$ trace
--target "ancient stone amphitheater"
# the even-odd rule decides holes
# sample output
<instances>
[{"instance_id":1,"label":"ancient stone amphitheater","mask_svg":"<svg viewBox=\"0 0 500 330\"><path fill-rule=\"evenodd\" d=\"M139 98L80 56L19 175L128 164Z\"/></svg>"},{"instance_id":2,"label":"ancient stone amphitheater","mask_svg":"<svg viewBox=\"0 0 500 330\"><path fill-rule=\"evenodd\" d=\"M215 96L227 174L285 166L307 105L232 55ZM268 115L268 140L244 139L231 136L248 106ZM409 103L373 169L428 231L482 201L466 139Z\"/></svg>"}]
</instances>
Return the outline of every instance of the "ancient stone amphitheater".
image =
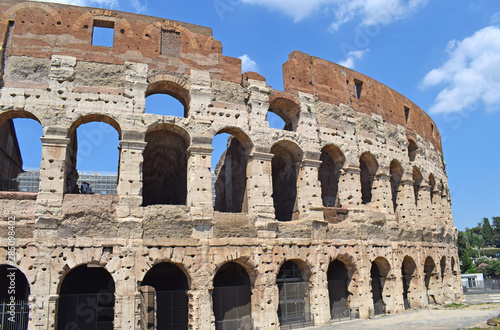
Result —
<instances>
[{"instance_id":1,"label":"ancient stone amphitheater","mask_svg":"<svg viewBox=\"0 0 500 330\"><path fill-rule=\"evenodd\" d=\"M407 98L375 80L344 67L300 52L292 52L283 67L284 91L272 89L261 75L251 72L242 73L240 59L223 56L221 43L213 38L210 28L164 19L121 12L47 3L4 0L0 3L1 72L0 126L16 118L31 118L43 126L39 193L5 192L0 194L2 214L0 283L2 300L16 300L17 322L30 329L271 329L289 326L324 325L340 319L391 313L461 300L461 284L449 194L439 131L429 116ZM107 123L119 132L118 195L69 194L66 188L76 182L77 127L95 121ZM148 113L145 99L152 94L170 94L184 105L184 118ZM232 135L215 174L211 174L212 138L221 133ZM113 42L109 47L92 44L95 27L113 29ZM268 111L280 116L286 124L283 129L269 128ZM6 276L15 268L15 298L4 290L9 284Z\"/></svg>"}]
</instances>

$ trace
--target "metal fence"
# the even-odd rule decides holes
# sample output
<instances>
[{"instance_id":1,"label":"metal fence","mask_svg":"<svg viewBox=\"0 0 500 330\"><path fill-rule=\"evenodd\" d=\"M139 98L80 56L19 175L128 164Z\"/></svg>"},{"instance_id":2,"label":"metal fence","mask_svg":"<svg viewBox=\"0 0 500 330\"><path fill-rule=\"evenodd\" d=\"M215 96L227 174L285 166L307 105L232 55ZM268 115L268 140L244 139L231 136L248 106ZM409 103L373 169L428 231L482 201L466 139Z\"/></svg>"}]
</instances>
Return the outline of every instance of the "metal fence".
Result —
<instances>
[{"instance_id":1,"label":"metal fence","mask_svg":"<svg viewBox=\"0 0 500 330\"><path fill-rule=\"evenodd\" d=\"M484 280L480 281L476 281L474 282L474 286L470 285L469 286L463 285L463 290L464 294L483 293L500 292L500 279L485 278Z\"/></svg>"},{"instance_id":2,"label":"metal fence","mask_svg":"<svg viewBox=\"0 0 500 330\"><path fill-rule=\"evenodd\" d=\"M310 327L314 325L313 315L309 313L299 313L292 314L290 313L279 317L280 325L280 329L298 329L306 327Z\"/></svg>"},{"instance_id":3,"label":"metal fence","mask_svg":"<svg viewBox=\"0 0 500 330\"><path fill-rule=\"evenodd\" d=\"M0 330L27 330L28 326L29 306L27 301L21 301L15 301L12 305L7 301L0 301Z\"/></svg>"},{"instance_id":4,"label":"metal fence","mask_svg":"<svg viewBox=\"0 0 500 330\"><path fill-rule=\"evenodd\" d=\"M360 319L359 308L351 308L345 307L347 308L332 308L331 311L331 320L334 321L341 321L349 319Z\"/></svg>"},{"instance_id":5,"label":"metal fence","mask_svg":"<svg viewBox=\"0 0 500 330\"><path fill-rule=\"evenodd\" d=\"M228 319L217 321L216 321L215 325L217 330L253 330L253 320L249 317L244 317L246 318L232 319Z\"/></svg>"},{"instance_id":6,"label":"metal fence","mask_svg":"<svg viewBox=\"0 0 500 330\"><path fill-rule=\"evenodd\" d=\"M113 330L114 308L114 297L113 293L97 293L95 294L65 294L60 296L59 301L58 317L59 329L103 330Z\"/></svg>"},{"instance_id":7,"label":"metal fence","mask_svg":"<svg viewBox=\"0 0 500 330\"><path fill-rule=\"evenodd\" d=\"M386 307L385 303L381 302L379 302L374 304L374 313L375 315L379 315L386 314Z\"/></svg>"}]
</instances>

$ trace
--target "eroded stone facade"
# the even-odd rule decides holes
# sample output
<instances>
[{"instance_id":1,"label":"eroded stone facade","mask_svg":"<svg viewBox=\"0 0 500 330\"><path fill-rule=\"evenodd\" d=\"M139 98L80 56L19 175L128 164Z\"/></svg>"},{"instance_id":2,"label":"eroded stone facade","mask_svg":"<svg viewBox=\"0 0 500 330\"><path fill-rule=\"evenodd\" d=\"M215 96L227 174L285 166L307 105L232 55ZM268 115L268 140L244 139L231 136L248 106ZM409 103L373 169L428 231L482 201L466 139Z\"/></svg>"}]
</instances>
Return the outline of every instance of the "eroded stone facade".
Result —
<instances>
[{"instance_id":1,"label":"eroded stone facade","mask_svg":"<svg viewBox=\"0 0 500 330\"><path fill-rule=\"evenodd\" d=\"M0 3L2 47L0 125L12 118L33 118L43 126L40 186L38 194L0 193L0 202L5 222L0 225L1 259L7 258L7 215L16 217L17 268L25 275L30 287L29 329L54 329L62 316L58 314L61 291L72 270L86 264L102 268L112 276L114 294L113 321L114 329L134 329L155 327L144 305L154 303L143 282L152 268L163 263L175 265L187 279L187 322L192 329L214 329L218 320L214 312L214 292L224 284L224 276L215 281L218 271L231 262L241 266L248 276L251 295L248 314L255 329L277 329L280 324L280 267L292 260L306 285L301 312L310 313L316 326L330 323L333 294L329 282L339 278L347 285L343 306L367 318L382 298L386 313L397 313L407 309L460 300L462 290L448 188L439 132L430 118L410 100L369 77L330 62L294 51L283 66L285 91L273 90L260 75L250 72L242 74L240 60L222 55L222 45L212 37L210 29L180 22L113 11L44 3L4 0ZM76 177L76 127L93 120L108 123L117 130L120 141L118 196L66 195L64 187ZM145 97L163 92L175 97L185 106L185 118L146 113ZM212 200L211 147L213 137L221 132L233 135L217 170L215 212ZM95 25L114 28L113 47L92 46L92 30ZM268 111L276 113L286 122L283 130L270 128L266 119ZM328 267L337 259L345 268L342 276L333 274Z\"/></svg>"}]
</instances>

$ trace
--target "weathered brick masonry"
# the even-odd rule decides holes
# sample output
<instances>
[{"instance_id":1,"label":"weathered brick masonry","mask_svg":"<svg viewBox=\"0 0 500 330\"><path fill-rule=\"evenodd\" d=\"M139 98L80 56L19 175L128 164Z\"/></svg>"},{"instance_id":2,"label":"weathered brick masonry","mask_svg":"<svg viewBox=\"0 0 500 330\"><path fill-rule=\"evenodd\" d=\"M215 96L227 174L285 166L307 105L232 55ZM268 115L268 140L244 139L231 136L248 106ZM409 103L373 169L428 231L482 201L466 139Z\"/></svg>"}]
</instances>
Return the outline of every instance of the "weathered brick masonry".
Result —
<instances>
[{"instance_id":1,"label":"weathered brick masonry","mask_svg":"<svg viewBox=\"0 0 500 330\"><path fill-rule=\"evenodd\" d=\"M13 118L33 118L43 126L40 186L38 194L1 193L0 204L4 214L17 217L17 265L29 284L29 329L62 329L75 312L60 302L64 295L84 293L86 286L111 279L105 286L113 300L109 314L114 329L161 328L159 318L172 312L172 306L155 297L155 292L183 291L176 302L187 311L184 323L191 329L214 329L220 322L233 320L243 328L276 329L281 323L306 322L324 326L340 310L367 318L372 311L393 313L461 299L461 284L449 194L439 132L430 117L408 99L383 84L350 69L295 51L283 66L284 92L271 88L260 74L241 72L241 60L223 55L221 43L213 38L210 28L159 18L106 10L36 2L4 0L0 4L1 70L0 125ZM76 178L77 126L94 121L106 122L117 130L120 141L118 196L66 195L65 185ZM145 113L146 96L159 93L170 94L185 106L185 118ZM233 138L217 170L215 211L212 200L211 147L213 136L228 132ZM92 46L93 27L113 28L113 47ZM7 217L0 224L0 257L7 258ZM269 111L281 116L287 125L282 130L270 128L266 118ZM236 302L221 299L227 286L243 290ZM296 301L286 297L290 281ZM81 287L69 285L76 278Z\"/></svg>"}]
</instances>

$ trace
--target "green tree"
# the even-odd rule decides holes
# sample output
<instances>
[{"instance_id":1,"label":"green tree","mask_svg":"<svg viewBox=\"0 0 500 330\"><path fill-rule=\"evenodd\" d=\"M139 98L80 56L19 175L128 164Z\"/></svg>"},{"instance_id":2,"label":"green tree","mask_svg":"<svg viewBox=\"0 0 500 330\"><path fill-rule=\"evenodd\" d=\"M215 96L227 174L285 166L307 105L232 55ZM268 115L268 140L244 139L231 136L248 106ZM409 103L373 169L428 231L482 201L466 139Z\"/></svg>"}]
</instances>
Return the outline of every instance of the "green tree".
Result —
<instances>
[{"instance_id":1,"label":"green tree","mask_svg":"<svg viewBox=\"0 0 500 330\"><path fill-rule=\"evenodd\" d=\"M494 232L493 228L490 223L488 218L484 218L483 221L483 236L485 245L490 246L491 246L495 245Z\"/></svg>"},{"instance_id":2,"label":"green tree","mask_svg":"<svg viewBox=\"0 0 500 330\"><path fill-rule=\"evenodd\" d=\"M494 244L496 247L500 247L500 217L494 217L492 218L494 233Z\"/></svg>"}]
</instances>

